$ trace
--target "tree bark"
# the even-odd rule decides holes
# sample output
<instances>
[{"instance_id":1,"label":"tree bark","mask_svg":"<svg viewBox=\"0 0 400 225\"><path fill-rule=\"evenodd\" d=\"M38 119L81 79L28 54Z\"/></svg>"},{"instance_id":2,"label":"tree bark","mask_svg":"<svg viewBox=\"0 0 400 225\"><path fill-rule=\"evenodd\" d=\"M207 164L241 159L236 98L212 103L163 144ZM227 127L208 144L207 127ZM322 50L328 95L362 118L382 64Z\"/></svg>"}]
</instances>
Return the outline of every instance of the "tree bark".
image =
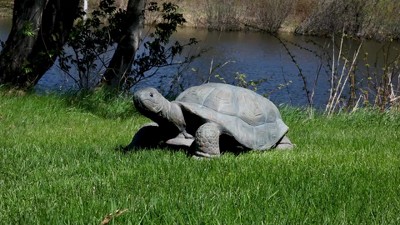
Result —
<instances>
[{"instance_id":1,"label":"tree bark","mask_svg":"<svg viewBox=\"0 0 400 225\"><path fill-rule=\"evenodd\" d=\"M144 9L146 2L145 0L129 0L127 8L127 14L125 20L126 21L122 30L127 31L121 36L116 50L103 77L103 83L113 88L120 89L127 79L131 71L132 64L137 50L139 45L141 35L141 31L143 26L144 20Z\"/></svg>"},{"instance_id":2,"label":"tree bark","mask_svg":"<svg viewBox=\"0 0 400 225\"><path fill-rule=\"evenodd\" d=\"M14 5L12 27L8 38L0 55L0 84L4 84L13 87L23 89L28 89L34 87L47 70L53 65L56 58L62 49L69 32L78 13L79 0L15 0Z\"/></svg>"}]
</instances>

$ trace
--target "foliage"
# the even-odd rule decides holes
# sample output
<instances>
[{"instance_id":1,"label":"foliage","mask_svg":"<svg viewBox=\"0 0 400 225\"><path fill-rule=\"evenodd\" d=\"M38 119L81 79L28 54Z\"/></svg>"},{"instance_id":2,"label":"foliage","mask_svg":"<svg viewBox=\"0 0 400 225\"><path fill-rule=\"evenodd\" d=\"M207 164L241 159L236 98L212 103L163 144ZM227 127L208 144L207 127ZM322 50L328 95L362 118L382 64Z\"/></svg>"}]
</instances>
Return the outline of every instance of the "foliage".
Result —
<instances>
[{"instance_id":1,"label":"foliage","mask_svg":"<svg viewBox=\"0 0 400 225\"><path fill-rule=\"evenodd\" d=\"M246 74L238 72L236 72L234 76L234 82L233 80L230 84L252 90L256 92L257 92L258 88L260 84L266 81L266 79L254 80L248 80ZM223 83L227 83L226 79L221 76L218 73L217 75L216 73L215 78Z\"/></svg>"},{"instance_id":2,"label":"foliage","mask_svg":"<svg viewBox=\"0 0 400 225\"><path fill-rule=\"evenodd\" d=\"M119 35L114 31L118 25L117 21L118 17L121 12L117 12L112 0L102 0L100 6L100 7L92 12L90 17L86 17L86 13L82 11L80 17L70 34L65 51L62 52L59 58L59 64L61 69L73 79L80 89L88 89L93 86L93 83L99 80L99 72L95 73L94 71L99 67L98 63L103 64L99 66L106 66L104 55L110 46L114 45L115 41L115 35ZM78 77L71 73L75 71L78 73ZM104 24L108 21L110 21L109 25ZM75 68L71 70L73 66Z\"/></svg>"},{"instance_id":3,"label":"foliage","mask_svg":"<svg viewBox=\"0 0 400 225\"><path fill-rule=\"evenodd\" d=\"M288 81L285 83L280 84L266 92L260 93L260 86L265 83L269 81L265 78L254 80L248 78L247 74L240 72L236 72L230 76L225 77L220 75L219 72L223 67L227 66L231 63L235 63L235 61L227 61L223 63L214 63L214 60L211 60L207 78L202 81L203 83L214 82L228 83L229 84L245 88L257 92L265 97L269 96L275 92L287 87L292 83L292 81ZM192 68L192 72L198 72L198 69Z\"/></svg>"},{"instance_id":4,"label":"foliage","mask_svg":"<svg viewBox=\"0 0 400 225\"><path fill-rule=\"evenodd\" d=\"M27 36L30 37L35 36L36 34L36 32L34 32L34 26L32 22L26 21L23 25L21 30L22 34Z\"/></svg>"},{"instance_id":5,"label":"foliage","mask_svg":"<svg viewBox=\"0 0 400 225\"><path fill-rule=\"evenodd\" d=\"M235 63L235 61L227 61L223 63L218 63L214 64L214 60L212 59L210 63L210 67L206 78L202 77L203 78L202 82L204 83L213 82L229 83L229 84L245 88L252 90L256 92L261 84L267 81L267 79L251 80L250 81L245 73L237 72L234 74L232 74L233 79L230 79L230 77L224 77L219 74L219 70L228 65L231 63ZM198 72L197 68L192 68L193 73L194 72ZM203 75L198 75L201 76Z\"/></svg>"},{"instance_id":6,"label":"foliage","mask_svg":"<svg viewBox=\"0 0 400 225\"><path fill-rule=\"evenodd\" d=\"M122 24L130 22L125 19L126 15L126 10L118 9L114 6L114 0L101 0L99 9L95 10L88 17L83 11L72 32L67 43L67 48L59 60L61 69L67 73L78 85L79 89L89 89L95 87L100 80L102 71L106 68L109 61L109 55L113 50L118 39L122 34ZM148 36L143 38L144 42L141 46L144 49L139 49L136 57L133 63L131 73L125 84L123 84L124 88L128 89L139 82L155 75L154 71L158 68L184 63L188 63L194 58L189 56L179 62L174 61L176 57L182 54L185 47L193 45L198 42L192 37L187 43L183 44L177 41L170 45L170 40L173 33L176 32L178 26L185 22L183 15L177 12L178 8L177 5L170 3L163 3L161 8L156 2L150 2L146 10L150 12L155 13L161 17L154 25L154 29ZM71 74L73 71L77 71L78 75Z\"/></svg>"},{"instance_id":7,"label":"foliage","mask_svg":"<svg viewBox=\"0 0 400 225\"><path fill-rule=\"evenodd\" d=\"M150 2L148 9L149 11L157 14L161 13L161 18L156 19L153 23L155 23L153 32L149 34L148 40L143 43L143 48L141 52L134 61L133 66L132 74L129 78L127 87L130 88L134 85L143 80L157 75L157 68L185 64L190 63L196 56L191 55L177 61L176 58L182 54L183 50L187 47L197 44L197 40L191 37L187 43L183 44L177 41L170 43L170 40L173 33L176 32L179 25L183 25L186 21L182 14L178 13L178 9L177 5L170 3L163 3L161 8L156 2Z\"/></svg>"},{"instance_id":8,"label":"foliage","mask_svg":"<svg viewBox=\"0 0 400 225\"><path fill-rule=\"evenodd\" d=\"M352 114L344 113L327 118L319 113L312 120L300 109L281 108L283 118L290 128L289 136L297 147L292 151L252 152L240 155L226 154L215 160L194 160L187 157L184 153L158 149L140 151L125 155L113 150L116 146L129 143L131 137L147 120L142 117L117 118L109 119L66 103L62 97L28 95L19 97L7 96L0 92L0 154L0 185L0 220L5 224L100 224L107 215L115 216L110 223L121 224L245 224L250 221L255 224L398 224L400 220L400 196L399 192L400 178L400 156L398 139L400 122L399 114L363 110Z\"/></svg>"}]
</instances>

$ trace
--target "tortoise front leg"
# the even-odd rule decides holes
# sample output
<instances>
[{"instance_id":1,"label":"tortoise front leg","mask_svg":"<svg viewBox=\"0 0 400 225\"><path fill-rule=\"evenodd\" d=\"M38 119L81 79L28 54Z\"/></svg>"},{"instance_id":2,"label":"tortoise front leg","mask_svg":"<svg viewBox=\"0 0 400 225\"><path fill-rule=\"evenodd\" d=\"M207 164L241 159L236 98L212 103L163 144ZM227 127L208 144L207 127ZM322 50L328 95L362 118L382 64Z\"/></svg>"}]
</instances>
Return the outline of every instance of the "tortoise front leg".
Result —
<instances>
[{"instance_id":1,"label":"tortoise front leg","mask_svg":"<svg viewBox=\"0 0 400 225\"><path fill-rule=\"evenodd\" d=\"M204 157L213 157L218 156L220 155L219 140L221 133L220 127L217 124L209 122L204 124L197 129L195 136L195 150L194 155Z\"/></svg>"}]
</instances>

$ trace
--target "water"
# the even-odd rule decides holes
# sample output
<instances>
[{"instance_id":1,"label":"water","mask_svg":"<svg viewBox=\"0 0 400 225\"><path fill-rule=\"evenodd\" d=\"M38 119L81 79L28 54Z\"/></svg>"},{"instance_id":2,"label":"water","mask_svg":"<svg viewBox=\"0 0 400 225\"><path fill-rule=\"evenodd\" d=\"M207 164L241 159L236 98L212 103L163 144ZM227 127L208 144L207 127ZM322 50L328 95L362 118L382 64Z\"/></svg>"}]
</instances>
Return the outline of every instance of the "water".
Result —
<instances>
[{"instance_id":1,"label":"water","mask_svg":"<svg viewBox=\"0 0 400 225\"><path fill-rule=\"evenodd\" d=\"M305 84L310 96L313 92L312 102L315 107L323 107L327 102L329 95L331 70L328 65L332 60L327 57L332 55L332 40L325 38L298 36L290 34L281 34L277 36L286 44L284 45L275 37L268 34L249 32L211 32L206 30L183 28L173 38L182 41L194 37L201 42L189 51L197 52L203 49L208 49L186 69L182 72L179 82L185 88L192 85L196 85L208 80L222 82L216 76L223 77L227 83L235 82L234 78L237 73L245 74L247 80L265 80L256 90L261 94L267 94L269 98L277 104L284 104L298 106L304 106L310 103L305 90ZM39 82L36 88L37 92L60 91L70 90L73 86L73 80L65 75L54 65L43 77ZM358 82L365 82L367 78L362 66L366 63L362 59L365 52L369 53L368 63L372 65L376 62L376 68L380 69L383 63L383 57L380 57L382 47L387 44L369 41L363 44L359 62ZM145 86L155 86L165 90L174 83L172 77L177 73L176 68L164 68L159 71L159 76L144 81L138 84L133 90ZM5 40L11 23L7 20L0 20L0 39ZM350 40L345 42L346 49L351 49L351 55L359 44ZM396 53L400 43L394 43L391 49ZM285 45L289 50L291 55L286 51ZM217 65L225 65L220 67Z\"/></svg>"},{"instance_id":2,"label":"water","mask_svg":"<svg viewBox=\"0 0 400 225\"><path fill-rule=\"evenodd\" d=\"M298 106L308 105L310 100L315 107L324 107L328 101L330 88L331 68L327 65L332 63L332 39L306 36L298 36L286 33L279 34L277 38L266 33L245 32L221 32L184 28L174 37L180 40L186 40L191 37L196 37L200 42L196 48L201 49L210 49L202 54L201 58L192 63L180 81L185 87L203 82L209 78L213 81L222 82L214 76L218 74L229 83L234 82L234 76L238 73L244 73L248 80L267 80L259 86L257 91L261 94L267 94L270 99L276 103ZM370 70L380 73L383 63L382 48L388 44L371 41L366 41L362 47L357 66L357 82L359 86L364 86L367 80L367 74L363 65L367 63L376 67L371 66ZM359 45L357 41L345 40L343 50L347 51L346 55L350 60ZM165 87L168 82L166 79L160 80L155 79L147 81L144 85L159 86ZM392 57L398 54L399 43L394 43L390 49ZM222 64L225 66L219 68L210 75L210 69ZM173 69L161 71L165 73L174 74ZM370 55L366 60L362 59L367 51ZM334 43L339 44L340 36ZM348 94L347 87L344 94ZM291 55L288 55L287 47ZM307 97L306 88L309 92Z\"/></svg>"}]
</instances>

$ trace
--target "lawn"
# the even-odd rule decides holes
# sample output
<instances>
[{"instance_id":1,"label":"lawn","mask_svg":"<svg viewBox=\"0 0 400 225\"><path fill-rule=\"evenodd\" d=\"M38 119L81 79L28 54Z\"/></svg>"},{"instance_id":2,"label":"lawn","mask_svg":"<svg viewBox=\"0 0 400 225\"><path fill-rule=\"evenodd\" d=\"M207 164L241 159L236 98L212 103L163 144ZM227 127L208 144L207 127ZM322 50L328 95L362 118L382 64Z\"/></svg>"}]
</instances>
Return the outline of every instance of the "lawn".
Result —
<instances>
[{"instance_id":1,"label":"lawn","mask_svg":"<svg viewBox=\"0 0 400 225\"><path fill-rule=\"evenodd\" d=\"M62 96L40 96L29 94L25 96L12 96L0 91L0 224L101 224L182 224L400 224L400 114L361 111L351 114L341 114L328 118L318 113L311 118L301 109L282 108L281 113L290 128L289 136L297 147L291 151L278 151L252 152L240 155L226 154L213 160L197 160L187 156L184 152L159 149L145 150L124 154L113 150L120 145L126 145L140 126L148 121L132 109L129 102L119 99L103 102L90 97L78 99Z\"/></svg>"}]
</instances>

